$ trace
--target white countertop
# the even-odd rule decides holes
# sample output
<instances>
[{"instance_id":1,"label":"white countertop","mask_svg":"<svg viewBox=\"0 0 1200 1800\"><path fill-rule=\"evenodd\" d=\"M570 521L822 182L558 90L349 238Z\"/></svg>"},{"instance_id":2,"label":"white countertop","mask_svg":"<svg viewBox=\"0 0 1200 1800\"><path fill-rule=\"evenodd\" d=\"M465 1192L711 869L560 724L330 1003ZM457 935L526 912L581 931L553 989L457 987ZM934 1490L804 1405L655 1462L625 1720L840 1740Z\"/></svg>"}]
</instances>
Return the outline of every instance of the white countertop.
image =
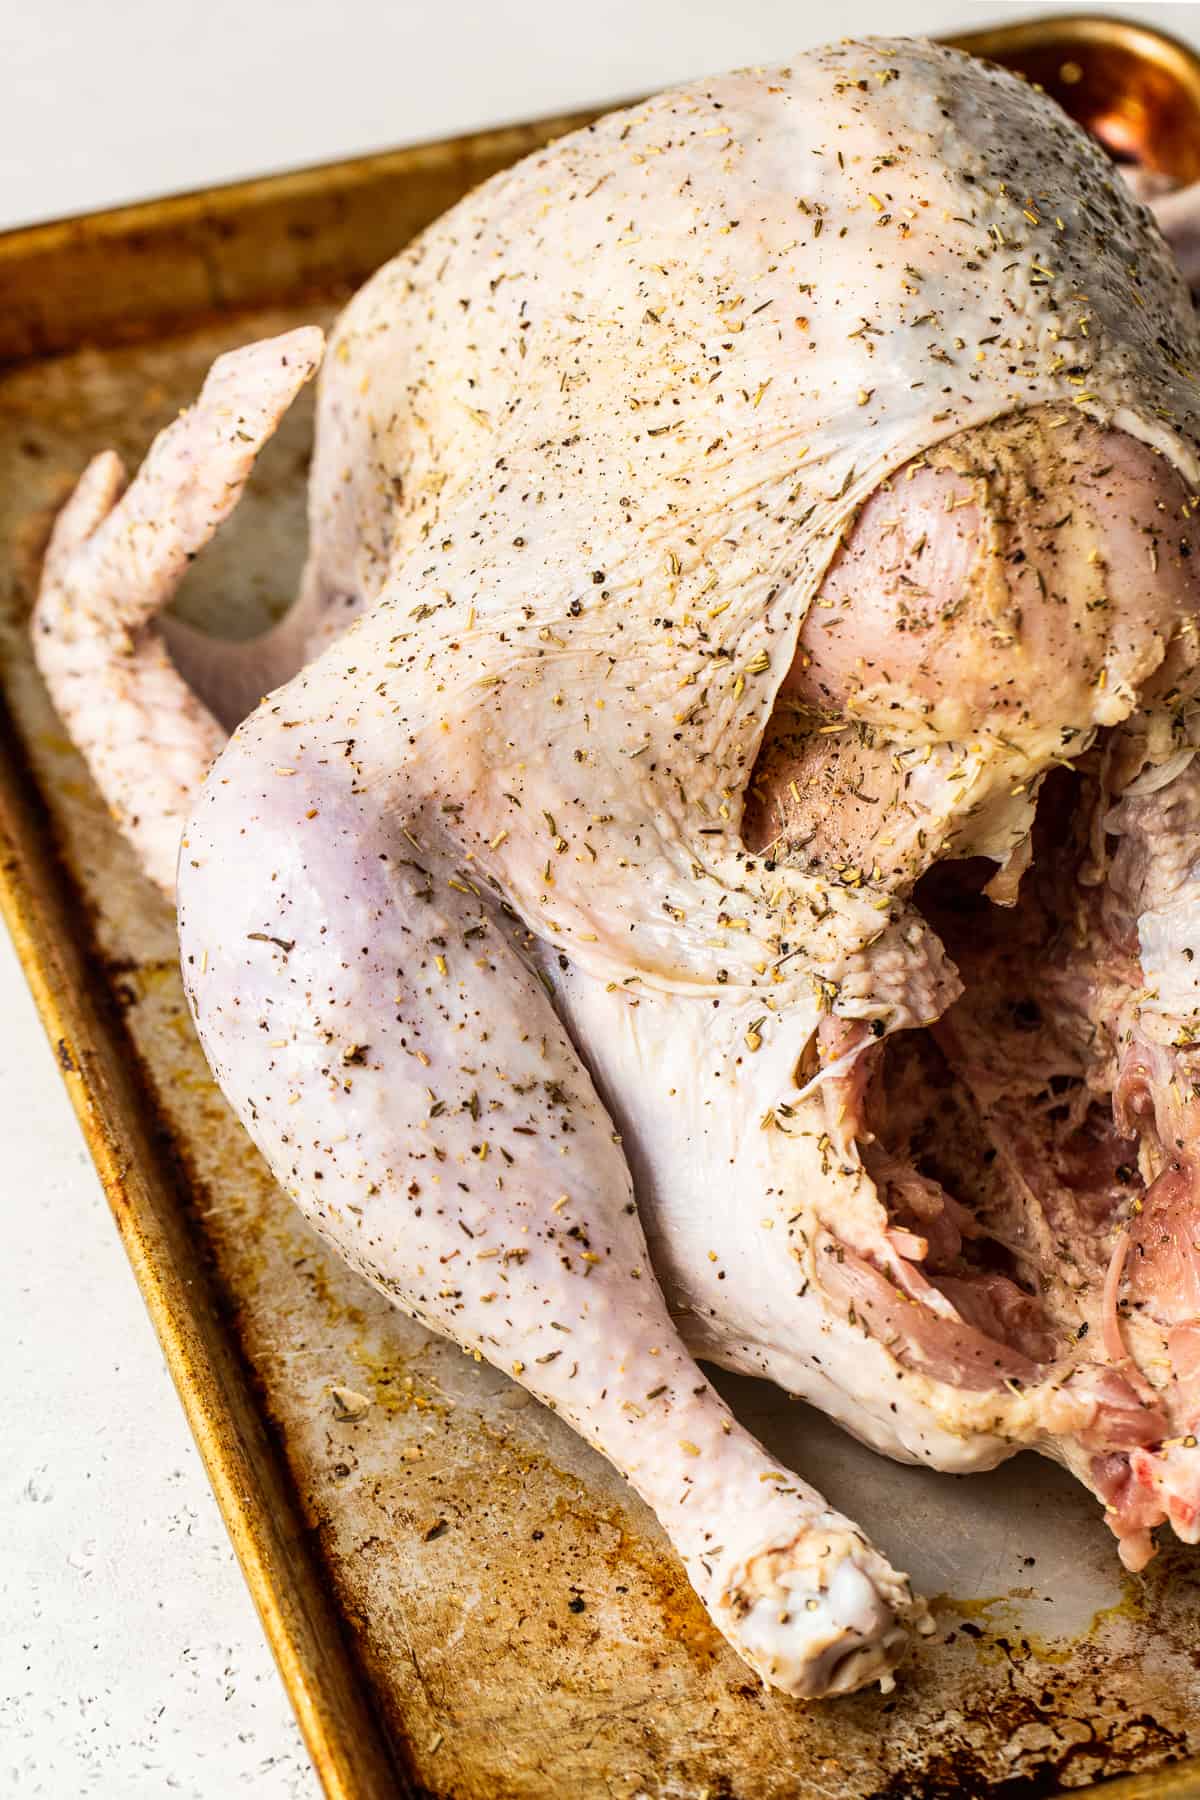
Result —
<instances>
[{"instance_id":1,"label":"white countertop","mask_svg":"<svg viewBox=\"0 0 1200 1800\"><path fill-rule=\"evenodd\" d=\"M0 1424L0 1790L25 1796L222 1797L250 1788L259 1800L315 1796L317 1787L9 941L0 933L0 1141L4 1144L6 1243L0 1270L0 1361L6 1391ZM372 0L332 9L326 0L117 0L109 7L48 0L0 12L0 57L5 91L0 126L0 227L630 95L698 71L782 57L837 31L938 31L1082 5L1013 6L1002 0L845 0L835 7L762 0L443 0L436 6ZM1116 9L1200 44L1200 4L1126 1Z\"/></svg>"}]
</instances>

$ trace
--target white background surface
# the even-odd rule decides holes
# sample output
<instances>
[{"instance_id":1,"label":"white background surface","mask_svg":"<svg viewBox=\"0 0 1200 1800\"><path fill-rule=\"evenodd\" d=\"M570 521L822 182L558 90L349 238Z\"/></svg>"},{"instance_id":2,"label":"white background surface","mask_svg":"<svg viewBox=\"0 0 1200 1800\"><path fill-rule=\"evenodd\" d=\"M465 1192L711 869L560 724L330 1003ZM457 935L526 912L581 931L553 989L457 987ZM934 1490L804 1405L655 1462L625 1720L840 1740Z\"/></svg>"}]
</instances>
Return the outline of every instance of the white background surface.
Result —
<instances>
[{"instance_id":1,"label":"white background surface","mask_svg":"<svg viewBox=\"0 0 1200 1800\"><path fill-rule=\"evenodd\" d=\"M0 1296L0 1793L135 1800L172 1794L211 1800L249 1790L260 1800L315 1798L317 1788L8 940L0 934L0 1135L5 1224ZM0 227L634 94L702 70L783 57L836 31L940 31L1061 8L949 0L593 0L444 0L425 6L394 0L111 0L108 5L47 0L0 9ZM1200 43L1200 4L1125 3L1117 9Z\"/></svg>"}]
</instances>

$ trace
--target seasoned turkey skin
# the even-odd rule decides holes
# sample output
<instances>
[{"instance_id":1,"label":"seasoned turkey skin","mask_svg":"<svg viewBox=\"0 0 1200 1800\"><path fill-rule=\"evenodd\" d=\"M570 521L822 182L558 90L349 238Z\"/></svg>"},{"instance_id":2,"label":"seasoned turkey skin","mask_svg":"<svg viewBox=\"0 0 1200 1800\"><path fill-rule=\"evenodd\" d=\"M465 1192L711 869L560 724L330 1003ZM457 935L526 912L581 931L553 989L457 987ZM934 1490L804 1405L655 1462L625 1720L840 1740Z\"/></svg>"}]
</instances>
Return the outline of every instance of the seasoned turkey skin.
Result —
<instances>
[{"instance_id":1,"label":"seasoned turkey skin","mask_svg":"<svg viewBox=\"0 0 1200 1800\"><path fill-rule=\"evenodd\" d=\"M321 372L306 576L289 618L254 646L216 646L161 615L183 568L233 507L258 449L323 354L308 330L226 356L127 489L115 457L98 457L58 520L32 627L53 698L152 878L176 897L188 1001L217 1079L284 1188L345 1257L404 1309L515 1376L610 1458L657 1513L720 1629L767 1682L809 1697L884 1681L928 1615L883 1554L738 1425L695 1359L769 1376L889 1455L962 1472L1032 1446L1067 1463L1099 1496L1130 1564L1144 1561L1159 1523L1200 1536L1192 1040L1200 1025L1192 966L1196 618L1197 330L1186 287L1148 213L1049 100L1001 72L927 43L857 41L673 91L559 141L471 195L370 281L338 321Z\"/></svg>"}]
</instances>

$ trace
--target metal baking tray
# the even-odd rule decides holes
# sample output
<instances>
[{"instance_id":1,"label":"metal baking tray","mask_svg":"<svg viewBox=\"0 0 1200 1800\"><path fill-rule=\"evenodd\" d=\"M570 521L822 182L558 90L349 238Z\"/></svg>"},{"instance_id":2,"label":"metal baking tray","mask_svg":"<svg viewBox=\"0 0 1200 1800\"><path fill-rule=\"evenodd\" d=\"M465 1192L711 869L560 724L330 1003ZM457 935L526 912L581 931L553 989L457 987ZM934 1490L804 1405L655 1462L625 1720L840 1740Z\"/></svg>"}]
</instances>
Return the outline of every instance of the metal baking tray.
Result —
<instances>
[{"instance_id":1,"label":"metal baking tray","mask_svg":"<svg viewBox=\"0 0 1200 1800\"><path fill-rule=\"evenodd\" d=\"M16 232L0 239L0 899L318 1773L337 1800L406 1795L463 1799L903 1800L1055 1795L1113 1777L1112 1798L1200 1796L1200 1556L1169 1542L1143 1577L1124 1576L1093 1501L1049 1464L1024 1456L991 1475L957 1479L889 1465L765 1384L717 1378L747 1423L870 1529L932 1599L938 1630L896 1690L809 1706L763 1690L715 1633L650 1516L604 1463L519 1389L403 1318L340 1266L276 1189L216 1090L186 1019L170 914L139 875L50 708L28 654L26 619L51 516L92 451L111 444L135 464L155 431L196 391L208 362L225 347L331 313L360 279L471 185L579 121L563 118ZM1049 87L1116 150L1189 180L1200 174L1200 60L1168 39L1107 15L1017 25L966 40ZM303 483L312 419L300 404L268 450L239 512L190 573L178 605L193 620L236 635L258 628L294 591L304 543ZM334 1416L333 1384L371 1399L358 1423Z\"/></svg>"}]
</instances>

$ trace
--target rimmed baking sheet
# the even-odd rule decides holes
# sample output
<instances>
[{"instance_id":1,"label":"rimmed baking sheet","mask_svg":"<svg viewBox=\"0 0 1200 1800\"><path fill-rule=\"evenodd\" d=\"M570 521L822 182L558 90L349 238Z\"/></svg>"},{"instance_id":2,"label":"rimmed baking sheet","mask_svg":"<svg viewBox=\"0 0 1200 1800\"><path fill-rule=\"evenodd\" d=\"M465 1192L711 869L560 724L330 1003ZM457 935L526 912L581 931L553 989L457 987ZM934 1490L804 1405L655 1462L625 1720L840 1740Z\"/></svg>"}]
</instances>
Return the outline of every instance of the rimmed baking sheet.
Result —
<instances>
[{"instance_id":1,"label":"rimmed baking sheet","mask_svg":"<svg viewBox=\"0 0 1200 1800\"><path fill-rule=\"evenodd\" d=\"M170 914L139 876L49 706L29 657L25 621L52 512L93 450L112 445L135 464L155 431L191 396L219 350L304 320L327 320L343 292L467 187L555 132L542 124L8 235L0 251L0 453L4 581L0 597L0 898L327 1793L359 1799L410 1792L469 1800L726 1796L726 1800L1048 1795L1129 1771L1159 1771L1112 1788L1114 1796L1199 1795L1200 1671L1200 1556L1170 1544L1142 1578L1124 1577L1093 1501L1051 1466L1025 1456L991 1476L954 1479L888 1465L764 1384L719 1377L737 1410L768 1443L862 1521L933 1600L938 1632L894 1692L809 1707L763 1690L717 1636L650 1517L608 1467L520 1390L400 1316L337 1264L276 1189L216 1091L185 1016ZM241 509L189 575L180 608L208 628L243 634L277 613L294 590L304 545L303 488L312 416L301 402L267 452ZM1096 118L1145 121L1170 104L1193 123L1185 154L1200 156L1200 67L1164 40L1105 18L991 35L989 53L1048 57L1041 79L1063 77L1077 104L1098 95ZM371 1401L362 1419L339 1420L330 1393L336 1384Z\"/></svg>"}]
</instances>

